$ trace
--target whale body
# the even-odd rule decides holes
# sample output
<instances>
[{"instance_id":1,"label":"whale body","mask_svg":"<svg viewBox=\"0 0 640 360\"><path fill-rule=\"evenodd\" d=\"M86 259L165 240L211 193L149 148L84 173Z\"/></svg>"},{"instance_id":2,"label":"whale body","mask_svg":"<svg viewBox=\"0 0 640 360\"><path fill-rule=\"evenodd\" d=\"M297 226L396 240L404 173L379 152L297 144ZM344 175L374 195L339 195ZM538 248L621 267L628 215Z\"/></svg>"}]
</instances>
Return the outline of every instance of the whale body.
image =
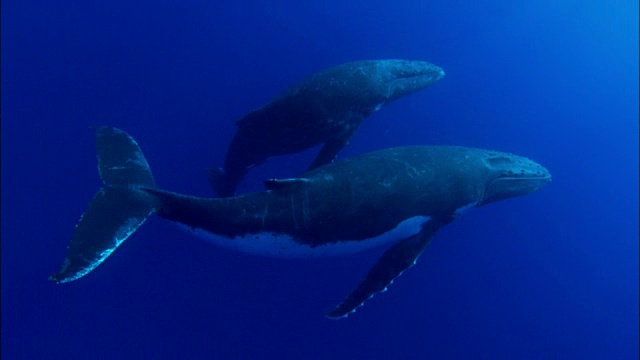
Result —
<instances>
[{"instance_id":1,"label":"whale body","mask_svg":"<svg viewBox=\"0 0 640 360\"><path fill-rule=\"evenodd\" d=\"M97 267L153 213L183 225L192 231L203 234L220 245L246 252L275 256L327 256L352 253L376 246L389 246L361 283L327 316L334 318L345 317L376 293L385 290L394 279L413 264L439 229L473 208L497 201L534 192L550 181L551 175L544 167L526 158L497 151L451 146L414 146L385 149L338 161L307 172L296 178L267 180L265 191L228 198L199 198L158 189L142 152L135 141L124 131L108 127L96 129L99 169L104 186L100 189L77 225L63 265L49 280L57 282L68 282L82 277Z\"/></svg>"},{"instance_id":2,"label":"whale body","mask_svg":"<svg viewBox=\"0 0 640 360\"><path fill-rule=\"evenodd\" d=\"M237 129L226 155L224 169L211 169L209 178L214 191L221 197L233 196L238 184L251 167L262 164L269 157L299 152L317 145L324 144L309 169L313 169L332 161L358 128L362 120L391 101L430 86L444 76L444 70L426 61L393 60L370 60L350 62L317 73L291 86L267 104L251 112L237 121Z\"/></svg>"}]
</instances>

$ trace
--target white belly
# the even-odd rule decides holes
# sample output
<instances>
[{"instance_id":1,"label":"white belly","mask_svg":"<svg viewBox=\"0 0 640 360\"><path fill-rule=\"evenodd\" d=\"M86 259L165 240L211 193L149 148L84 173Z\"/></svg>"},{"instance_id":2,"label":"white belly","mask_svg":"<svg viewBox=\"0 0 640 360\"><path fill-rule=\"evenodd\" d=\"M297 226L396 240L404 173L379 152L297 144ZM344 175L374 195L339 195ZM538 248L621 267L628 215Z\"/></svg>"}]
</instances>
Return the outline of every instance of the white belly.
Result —
<instances>
[{"instance_id":1,"label":"white belly","mask_svg":"<svg viewBox=\"0 0 640 360\"><path fill-rule=\"evenodd\" d=\"M394 228L389 231L368 239L349 241L344 241L312 247L296 243L289 235L277 235L270 233L259 233L238 237L231 238L218 235L199 229L188 228L189 232L194 233L219 246L243 252L267 256L284 257L320 257L345 255L396 242L414 235L420 231L422 227L431 218L423 216L415 216L401 222Z\"/></svg>"}]
</instances>

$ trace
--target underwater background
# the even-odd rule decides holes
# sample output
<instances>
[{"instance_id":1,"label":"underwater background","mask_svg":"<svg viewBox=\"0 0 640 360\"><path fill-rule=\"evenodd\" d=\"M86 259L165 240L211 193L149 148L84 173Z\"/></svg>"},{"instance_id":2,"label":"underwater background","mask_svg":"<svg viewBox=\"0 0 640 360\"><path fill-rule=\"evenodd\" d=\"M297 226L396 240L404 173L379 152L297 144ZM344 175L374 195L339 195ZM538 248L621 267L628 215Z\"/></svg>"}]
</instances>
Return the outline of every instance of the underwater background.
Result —
<instances>
[{"instance_id":1,"label":"underwater background","mask_svg":"<svg viewBox=\"0 0 640 360\"><path fill-rule=\"evenodd\" d=\"M2 359L226 358L233 359L301 358L308 359L638 359L638 1L626 1L384 1L306 2L287 0L235 2L226 5L213 1L68 1L4 0L2 8ZM392 146L442 144L489 148L529 157L550 169L554 181L534 194L475 209L440 231L414 267L347 318L335 321L324 317L360 280L385 249L376 249L352 256L305 260L266 258L228 251L192 236L154 216L95 271L78 281L57 285L46 280L61 265L76 222L99 187L92 125L114 125L128 131L141 145L160 187L188 194L211 197L205 169L222 164L238 118L264 104L295 81L329 67L354 60L387 58L426 60L442 67L447 75L432 86L387 105L364 121L339 158ZM260 190L265 178L294 176L306 169L318 148L297 155L275 158L250 172L238 190L243 193Z\"/></svg>"}]
</instances>

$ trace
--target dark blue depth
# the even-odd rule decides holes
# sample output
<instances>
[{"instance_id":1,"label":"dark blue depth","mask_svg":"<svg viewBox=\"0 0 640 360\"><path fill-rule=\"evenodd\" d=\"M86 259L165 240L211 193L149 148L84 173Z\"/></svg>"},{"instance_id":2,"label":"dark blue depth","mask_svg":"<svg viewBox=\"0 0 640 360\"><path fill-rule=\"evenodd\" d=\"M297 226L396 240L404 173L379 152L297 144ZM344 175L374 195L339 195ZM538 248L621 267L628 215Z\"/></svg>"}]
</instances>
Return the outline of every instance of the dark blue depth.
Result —
<instances>
[{"instance_id":1,"label":"dark blue depth","mask_svg":"<svg viewBox=\"0 0 640 360\"><path fill-rule=\"evenodd\" d=\"M2 4L2 357L8 359L161 359L357 359L638 359L638 1L362 1L339 2L259 1L224 6L212 1L139 1L77 2L8 0ZM340 158L391 146L441 144L489 148L526 156L550 169L554 181L535 194L476 209L441 231L416 265L347 319L332 322L324 317L360 280L382 252L381 248L350 257L306 260L283 260L244 255L220 249L154 217L93 273L73 283L56 285L46 281L62 262L75 224L98 187L92 125L118 126L133 135L145 152L160 187L199 196L211 196L205 169L222 164L238 118L263 104L292 83L328 67L355 60L384 58L422 59L443 67L447 75L433 86L390 104L364 121ZM238 190L244 193L261 189L264 178L295 176L307 167L316 149L295 156L276 158L251 171Z\"/></svg>"}]
</instances>

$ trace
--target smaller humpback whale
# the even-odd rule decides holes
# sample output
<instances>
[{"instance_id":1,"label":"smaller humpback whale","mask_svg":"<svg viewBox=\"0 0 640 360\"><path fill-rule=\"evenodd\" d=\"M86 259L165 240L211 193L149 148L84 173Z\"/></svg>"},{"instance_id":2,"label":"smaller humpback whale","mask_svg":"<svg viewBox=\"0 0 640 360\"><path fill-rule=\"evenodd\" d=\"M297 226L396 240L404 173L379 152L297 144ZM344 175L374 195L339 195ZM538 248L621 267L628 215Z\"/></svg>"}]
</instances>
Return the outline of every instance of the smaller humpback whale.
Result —
<instances>
[{"instance_id":1,"label":"smaller humpback whale","mask_svg":"<svg viewBox=\"0 0 640 360\"><path fill-rule=\"evenodd\" d=\"M209 179L214 190L221 198L234 195L238 184L250 168L261 164L271 157L299 152L317 145L324 144L308 170L331 162L357 129L362 120L391 101L429 86L444 76L444 71L439 67L427 62L402 60L368 60L347 63L317 73L293 85L267 104L241 118L237 123L237 131L228 149L224 167L209 170Z\"/></svg>"},{"instance_id":2,"label":"smaller humpback whale","mask_svg":"<svg viewBox=\"0 0 640 360\"><path fill-rule=\"evenodd\" d=\"M390 246L356 288L335 308L326 315L332 319L347 316L376 293L384 291L393 280L414 263L438 230L472 208L501 200L534 192L551 180L551 176L545 168L526 158L496 151L450 146L417 146L386 149L334 162L303 174L297 178L266 181L266 191L236 197L207 199L179 194L157 189L147 162L136 142L125 132L111 127L101 127L96 130L99 173L104 184L92 200L76 227L63 264L49 280L61 283L78 279L97 267L153 213L186 226L189 230L202 234L218 244L243 251L276 256L324 256L351 253L376 246L386 245Z\"/></svg>"}]
</instances>

